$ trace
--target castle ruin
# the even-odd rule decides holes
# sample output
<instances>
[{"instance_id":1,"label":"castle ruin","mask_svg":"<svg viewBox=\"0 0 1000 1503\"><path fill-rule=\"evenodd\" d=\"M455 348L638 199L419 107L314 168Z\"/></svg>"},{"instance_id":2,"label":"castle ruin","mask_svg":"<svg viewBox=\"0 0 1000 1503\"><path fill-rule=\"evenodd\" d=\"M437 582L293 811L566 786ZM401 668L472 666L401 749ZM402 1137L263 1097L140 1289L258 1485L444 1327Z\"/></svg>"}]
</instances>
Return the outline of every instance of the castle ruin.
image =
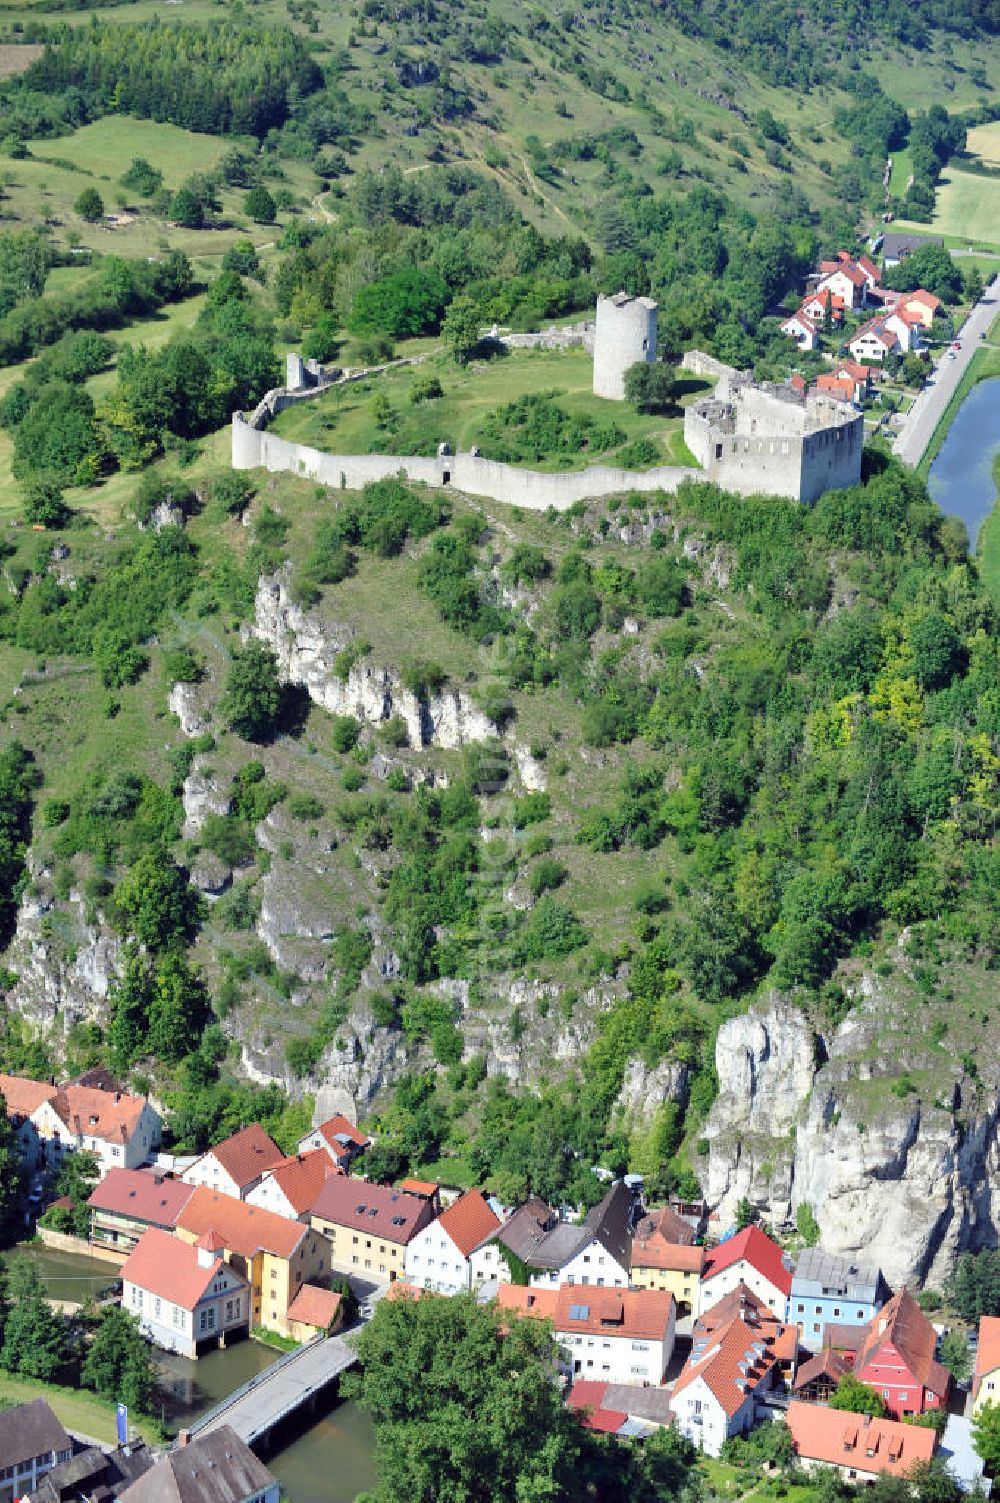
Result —
<instances>
[{"instance_id":1,"label":"castle ruin","mask_svg":"<svg viewBox=\"0 0 1000 1503\"><path fill-rule=\"evenodd\" d=\"M742 495L761 494L783 495L811 505L826 490L852 486L860 480L864 433L862 414L848 404L812 390L802 392L788 385L756 384L749 375L728 370L721 375L715 393L686 409L684 435L686 444L705 472L705 476L725 489Z\"/></svg>"},{"instance_id":2,"label":"castle ruin","mask_svg":"<svg viewBox=\"0 0 1000 1503\"><path fill-rule=\"evenodd\" d=\"M593 365L593 394L607 399L621 401L625 398L624 379L626 371L639 362L655 362L657 335L657 303L650 298L634 296L622 292L613 296L599 296L597 302Z\"/></svg>"}]
</instances>

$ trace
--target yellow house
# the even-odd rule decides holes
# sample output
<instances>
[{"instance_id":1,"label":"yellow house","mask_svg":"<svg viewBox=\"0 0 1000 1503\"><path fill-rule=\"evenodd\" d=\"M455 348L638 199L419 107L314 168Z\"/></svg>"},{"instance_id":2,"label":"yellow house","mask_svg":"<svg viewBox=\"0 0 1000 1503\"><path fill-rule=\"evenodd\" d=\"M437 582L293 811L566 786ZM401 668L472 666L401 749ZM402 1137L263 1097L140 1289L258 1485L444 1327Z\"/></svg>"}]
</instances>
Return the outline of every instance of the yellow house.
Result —
<instances>
[{"instance_id":1,"label":"yellow house","mask_svg":"<svg viewBox=\"0 0 1000 1503\"><path fill-rule=\"evenodd\" d=\"M328 1239L333 1266L339 1270L358 1273L375 1281L387 1283L404 1276L406 1248L415 1235L434 1218L431 1202L415 1195L355 1178L334 1175L325 1182L313 1206L311 1226Z\"/></svg>"},{"instance_id":2,"label":"yellow house","mask_svg":"<svg viewBox=\"0 0 1000 1503\"><path fill-rule=\"evenodd\" d=\"M1000 1318L982 1316L979 1325L978 1342L972 1390L974 1416L988 1401L1000 1406Z\"/></svg>"},{"instance_id":3,"label":"yellow house","mask_svg":"<svg viewBox=\"0 0 1000 1503\"><path fill-rule=\"evenodd\" d=\"M303 1285L320 1283L329 1276L331 1265L330 1243L318 1230L205 1187L197 1187L177 1220L177 1235L190 1243L212 1233L228 1262L247 1279L251 1289L252 1325L289 1335L288 1311Z\"/></svg>"},{"instance_id":4,"label":"yellow house","mask_svg":"<svg viewBox=\"0 0 1000 1503\"><path fill-rule=\"evenodd\" d=\"M689 1314L696 1318L700 1313L700 1281L706 1254L703 1247L694 1245L693 1233L684 1221L667 1208L650 1213L639 1222L632 1240L630 1272L631 1283L638 1288L665 1291L673 1294L680 1317Z\"/></svg>"}]
</instances>

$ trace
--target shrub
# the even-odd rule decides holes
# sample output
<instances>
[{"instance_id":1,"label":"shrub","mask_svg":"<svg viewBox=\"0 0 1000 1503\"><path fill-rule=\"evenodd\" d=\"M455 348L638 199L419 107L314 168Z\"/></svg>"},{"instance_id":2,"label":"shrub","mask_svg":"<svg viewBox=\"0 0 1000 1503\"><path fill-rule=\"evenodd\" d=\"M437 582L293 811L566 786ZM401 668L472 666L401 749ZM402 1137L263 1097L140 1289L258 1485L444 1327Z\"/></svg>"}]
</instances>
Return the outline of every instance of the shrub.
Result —
<instances>
[{"instance_id":1,"label":"shrub","mask_svg":"<svg viewBox=\"0 0 1000 1503\"><path fill-rule=\"evenodd\" d=\"M95 222L102 219L105 211L103 199L97 189L92 186L87 186L78 196L74 203L74 211L87 222Z\"/></svg>"},{"instance_id":2,"label":"shrub","mask_svg":"<svg viewBox=\"0 0 1000 1503\"><path fill-rule=\"evenodd\" d=\"M360 723L354 717L347 715L334 717L332 732L332 741L335 749L340 753L345 754L353 749L358 741L361 729Z\"/></svg>"},{"instance_id":3,"label":"shrub","mask_svg":"<svg viewBox=\"0 0 1000 1503\"><path fill-rule=\"evenodd\" d=\"M539 898L546 892L555 890L562 885L568 875L568 868L559 860L552 858L540 860L529 876L529 888L534 898Z\"/></svg>"},{"instance_id":4,"label":"shrub","mask_svg":"<svg viewBox=\"0 0 1000 1503\"><path fill-rule=\"evenodd\" d=\"M256 185L247 193L244 202L244 212L257 223L270 224L274 222L277 211L275 200L264 185Z\"/></svg>"},{"instance_id":5,"label":"shrub","mask_svg":"<svg viewBox=\"0 0 1000 1503\"><path fill-rule=\"evenodd\" d=\"M554 959L567 955L580 948L588 941L586 931L575 913L547 894L541 898L532 911L527 924L521 934L518 949L523 957L530 960Z\"/></svg>"},{"instance_id":6,"label":"shrub","mask_svg":"<svg viewBox=\"0 0 1000 1503\"><path fill-rule=\"evenodd\" d=\"M252 860L256 848L251 830L242 819L210 813L206 817L200 833L200 844L230 866L237 866Z\"/></svg>"},{"instance_id":7,"label":"shrub","mask_svg":"<svg viewBox=\"0 0 1000 1503\"><path fill-rule=\"evenodd\" d=\"M288 811L292 818L302 822L318 820L323 816L324 807L321 801L312 794L302 793L289 795L286 805Z\"/></svg>"},{"instance_id":8,"label":"shrub","mask_svg":"<svg viewBox=\"0 0 1000 1503\"><path fill-rule=\"evenodd\" d=\"M273 652L259 643L252 641L234 651L220 704L220 712L227 726L250 741L264 741L275 732L282 704L282 691L278 675L277 660Z\"/></svg>"}]
</instances>

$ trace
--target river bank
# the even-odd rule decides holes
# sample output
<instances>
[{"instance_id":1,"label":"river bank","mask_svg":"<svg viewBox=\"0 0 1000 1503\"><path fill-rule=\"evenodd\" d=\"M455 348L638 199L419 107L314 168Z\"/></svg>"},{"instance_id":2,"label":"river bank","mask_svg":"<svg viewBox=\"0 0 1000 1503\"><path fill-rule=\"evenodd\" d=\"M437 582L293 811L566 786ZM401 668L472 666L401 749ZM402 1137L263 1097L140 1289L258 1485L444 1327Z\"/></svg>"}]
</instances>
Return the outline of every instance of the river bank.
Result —
<instances>
[{"instance_id":1,"label":"river bank","mask_svg":"<svg viewBox=\"0 0 1000 1503\"><path fill-rule=\"evenodd\" d=\"M1000 604L1000 451L993 457L992 470L992 479L994 490L994 500L993 507L980 532L978 552L978 561L982 579L992 597Z\"/></svg>"},{"instance_id":2,"label":"river bank","mask_svg":"<svg viewBox=\"0 0 1000 1503\"><path fill-rule=\"evenodd\" d=\"M968 391L927 474L928 488L933 499L943 512L961 519L968 532L971 550L976 554L980 531L992 516L997 493L994 475L994 462L1000 451L1000 354L1000 350L991 352L996 362L996 376L974 383ZM1000 570L995 557L1000 540L995 524L988 529L988 545L985 539L982 547L987 549L989 567L1000 584ZM984 555L981 547L978 551L982 567Z\"/></svg>"}]
</instances>

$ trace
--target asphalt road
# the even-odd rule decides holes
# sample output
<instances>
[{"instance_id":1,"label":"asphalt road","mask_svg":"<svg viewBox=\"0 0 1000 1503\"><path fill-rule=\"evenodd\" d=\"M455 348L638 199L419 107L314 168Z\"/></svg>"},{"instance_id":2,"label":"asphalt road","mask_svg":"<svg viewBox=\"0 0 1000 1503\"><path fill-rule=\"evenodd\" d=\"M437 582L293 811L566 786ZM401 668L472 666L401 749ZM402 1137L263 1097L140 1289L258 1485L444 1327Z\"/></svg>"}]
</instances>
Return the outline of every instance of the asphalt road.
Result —
<instances>
[{"instance_id":1,"label":"asphalt road","mask_svg":"<svg viewBox=\"0 0 1000 1503\"><path fill-rule=\"evenodd\" d=\"M954 360L943 354L930 378L930 383L923 388L903 420L903 424L893 443L894 453L908 464L915 467L920 463L938 424L981 342L980 336L987 333L1000 308L1000 274L986 288L983 297L972 310L956 336L961 346Z\"/></svg>"}]
</instances>

